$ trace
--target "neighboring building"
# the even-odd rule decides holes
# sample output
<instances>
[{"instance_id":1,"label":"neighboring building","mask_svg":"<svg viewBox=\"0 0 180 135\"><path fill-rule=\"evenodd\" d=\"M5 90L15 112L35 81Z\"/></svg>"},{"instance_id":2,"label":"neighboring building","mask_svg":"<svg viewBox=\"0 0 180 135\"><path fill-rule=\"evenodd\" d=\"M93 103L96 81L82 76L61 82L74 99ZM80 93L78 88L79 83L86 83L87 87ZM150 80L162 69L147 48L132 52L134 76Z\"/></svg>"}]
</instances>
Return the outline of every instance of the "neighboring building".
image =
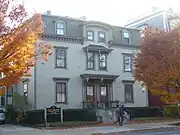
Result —
<instances>
[{"instance_id":1,"label":"neighboring building","mask_svg":"<svg viewBox=\"0 0 180 135\"><path fill-rule=\"evenodd\" d=\"M141 30L145 30L143 29L148 26L151 27L156 28L162 30L169 31L171 29L171 25L169 19L174 15L174 11L173 13L172 9L164 10L154 9L153 12L146 14L145 14L134 19L128 22L125 26L125 27L137 29Z\"/></svg>"},{"instance_id":2,"label":"neighboring building","mask_svg":"<svg viewBox=\"0 0 180 135\"><path fill-rule=\"evenodd\" d=\"M176 13L169 18L170 29L172 29L176 27L176 26L180 24L180 14L178 13Z\"/></svg>"},{"instance_id":3,"label":"neighboring building","mask_svg":"<svg viewBox=\"0 0 180 135\"><path fill-rule=\"evenodd\" d=\"M128 22L125 26L126 27L141 30L139 31L143 31L146 27L151 27L156 28L162 30L168 31L174 28L176 24L180 22L179 15L174 13L172 10L173 9L163 10L154 9L153 12L141 16ZM165 104L161 101L160 97L153 94L149 91L148 94L149 98L148 96L149 102L149 106L161 106ZM143 34L140 35L143 36Z\"/></svg>"},{"instance_id":4,"label":"neighboring building","mask_svg":"<svg viewBox=\"0 0 180 135\"><path fill-rule=\"evenodd\" d=\"M40 60L32 70L32 78L23 79L20 84L16 87L16 91L27 97L29 102L33 107L35 109L47 107L54 105L65 108L88 108L86 107L110 108L115 105L116 100L122 102L127 106L139 107L148 106L148 99L147 92L143 92L141 84L135 81L132 76L133 66L132 62L133 54L138 51L140 43L140 33L138 30L114 26L105 23L93 21L86 21L84 17L81 19L76 19L65 17L54 16L49 14L42 16L45 27L44 34L42 40L51 43L53 46L53 53L45 64L42 64Z\"/></svg>"},{"instance_id":5,"label":"neighboring building","mask_svg":"<svg viewBox=\"0 0 180 135\"><path fill-rule=\"evenodd\" d=\"M13 103L13 98L12 100L13 92L13 88L12 86L11 90L8 91L6 87L1 87L0 90L0 108L5 107L7 105L12 105ZM3 78L3 73L0 73L0 79Z\"/></svg>"}]
</instances>

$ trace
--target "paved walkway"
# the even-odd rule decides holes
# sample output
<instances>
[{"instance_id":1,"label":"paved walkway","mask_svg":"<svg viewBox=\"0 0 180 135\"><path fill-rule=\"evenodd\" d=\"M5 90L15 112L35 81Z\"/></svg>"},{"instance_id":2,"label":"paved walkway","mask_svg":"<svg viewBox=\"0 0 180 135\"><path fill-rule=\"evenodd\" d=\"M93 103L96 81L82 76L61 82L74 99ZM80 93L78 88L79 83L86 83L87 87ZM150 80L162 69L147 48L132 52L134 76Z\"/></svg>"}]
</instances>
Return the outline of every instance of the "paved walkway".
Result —
<instances>
[{"instance_id":1,"label":"paved walkway","mask_svg":"<svg viewBox=\"0 0 180 135\"><path fill-rule=\"evenodd\" d=\"M145 132L137 133L139 132L135 133L127 133L123 134L124 135L180 135L180 130L175 131L171 130L169 131L161 131L149 132ZM110 135L115 135L113 134L107 134ZM122 135L122 134L115 134L118 135Z\"/></svg>"},{"instance_id":2,"label":"paved walkway","mask_svg":"<svg viewBox=\"0 0 180 135\"><path fill-rule=\"evenodd\" d=\"M167 123L153 123L149 124L133 124L127 125L129 124L122 126L124 127L110 126L95 127L79 128L70 129L58 130L40 130L32 128L18 126L12 125L0 125L0 135L36 135L90 135L96 133L104 133L121 132L132 131L148 129L165 128L170 127L174 127L176 126L167 125Z\"/></svg>"},{"instance_id":3,"label":"paved walkway","mask_svg":"<svg viewBox=\"0 0 180 135\"><path fill-rule=\"evenodd\" d=\"M118 132L122 132L135 131L140 130L153 129L162 128L177 127L175 126L169 125L165 125L168 123L153 123L149 124L128 124L121 127L117 126L110 126L94 127L83 128L75 129L68 129L62 130L58 133L63 133L61 134L64 135L75 135L75 134L77 131L77 135L86 135L86 134L88 135L98 133L107 133ZM57 129L56 131L58 131ZM60 135L62 135L60 134L58 134Z\"/></svg>"}]
</instances>

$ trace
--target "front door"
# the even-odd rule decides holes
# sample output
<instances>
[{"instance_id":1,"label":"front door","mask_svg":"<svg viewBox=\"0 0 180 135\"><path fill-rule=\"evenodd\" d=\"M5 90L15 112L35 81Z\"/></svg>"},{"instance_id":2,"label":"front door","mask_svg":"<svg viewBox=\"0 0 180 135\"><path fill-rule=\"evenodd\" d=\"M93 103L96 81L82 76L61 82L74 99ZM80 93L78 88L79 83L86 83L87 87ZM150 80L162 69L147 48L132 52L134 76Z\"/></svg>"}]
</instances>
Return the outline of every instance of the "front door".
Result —
<instances>
[{"instance_id":1,"label":"front door","mask_svg":"<svg viewBox=\"0 0 180 135\"><path fill-rule=\"evenodd\" d=\"M89 103L93 103L95 99L94 98L94 86L93 85L89 85L86 87L86 91L87 101Z\"/></svg>"},{"instance_id":2,"label":"front door","mask_svg":"<svg viewBox=\"0 0 180 135\"><path fill-rule=\"evenodd\" d=\"M108 87L106 85L102 85L101 87L100 85L100 102L106 103L107 101L108 103Z\"/></svg>"}]
</instances>

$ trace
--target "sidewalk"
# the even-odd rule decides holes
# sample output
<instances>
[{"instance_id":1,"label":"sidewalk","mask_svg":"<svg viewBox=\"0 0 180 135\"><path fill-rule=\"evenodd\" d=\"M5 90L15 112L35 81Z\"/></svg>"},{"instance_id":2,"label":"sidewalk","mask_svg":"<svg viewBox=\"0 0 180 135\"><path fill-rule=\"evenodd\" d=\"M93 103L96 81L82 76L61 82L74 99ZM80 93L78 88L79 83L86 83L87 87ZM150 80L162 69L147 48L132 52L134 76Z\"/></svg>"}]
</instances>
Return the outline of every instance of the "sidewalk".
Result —
<instances>
[{"instance_id":1,"label":"sidewalk","mask_svg":"<svg viewBox=\"0 0 180 135\"><path fill-rule=\"evenodd\" d=\"M52 130L57 133L58 131L58 135L85 135L100 134L105 133L105 134L109 133L126 132L136 131L143 130L150 130L162 128L172 128L177 126L167 125L168 124L173 124L169 122L165 122L167 123L156 123L140 124L128 124L124 125L121 127L115 126L117 125L111 126L107 126L95 127L79 128L72 129L56 130ZM50 131L49 129L48 131Z\"/></svg>"}]
</instances>

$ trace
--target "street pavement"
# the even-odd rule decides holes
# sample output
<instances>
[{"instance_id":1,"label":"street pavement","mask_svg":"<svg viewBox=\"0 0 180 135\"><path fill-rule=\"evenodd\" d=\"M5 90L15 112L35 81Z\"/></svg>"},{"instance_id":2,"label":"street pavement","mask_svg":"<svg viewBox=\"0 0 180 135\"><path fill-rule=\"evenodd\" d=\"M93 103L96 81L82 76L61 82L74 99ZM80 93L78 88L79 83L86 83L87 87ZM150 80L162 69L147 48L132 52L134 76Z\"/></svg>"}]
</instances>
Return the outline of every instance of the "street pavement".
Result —
<instances>
[{"instance_id":1,"label":"street pavement","mask_svg":"<svg viewBox=\"0 0 180 135\"><path fill-rule=\"evenodd\" d=\"M170 127L167 125L159 124L140 124L124 125L123 127L111 126L94 127L80 128L69 129L59 130L51 130L37 129L28 127L24 127L15 125L10 125L6 124L4 125L0 125L0 135L90 135L96 133L104 133L110 135L111 135L112 132L124 132L141 130L146 129L153 129L161 127L163 128ZM170 131L172 132L156 133L158 132L154 133L147 132L146 134L144 133L135 133L123 134L126 135L180 135L180 132L176 132ZM118 135L120 134L115 134Z\"/></svg>"},{"instance_id":2,"label":"street pavement","mask_svg":"<svg viewBox=\"0 0 180 135\"><path fill-rule=\"evenodd\" d=\"M141 133L143 132L139 133L141 132L137 133L132 133L118 134L112 134L115 135L180 135L180 130L178 131L164 131L166 132L159 131L161 132L157 131L153 132L149 133L151 132L147 132Z\"/></svg>"}]
</instances>

